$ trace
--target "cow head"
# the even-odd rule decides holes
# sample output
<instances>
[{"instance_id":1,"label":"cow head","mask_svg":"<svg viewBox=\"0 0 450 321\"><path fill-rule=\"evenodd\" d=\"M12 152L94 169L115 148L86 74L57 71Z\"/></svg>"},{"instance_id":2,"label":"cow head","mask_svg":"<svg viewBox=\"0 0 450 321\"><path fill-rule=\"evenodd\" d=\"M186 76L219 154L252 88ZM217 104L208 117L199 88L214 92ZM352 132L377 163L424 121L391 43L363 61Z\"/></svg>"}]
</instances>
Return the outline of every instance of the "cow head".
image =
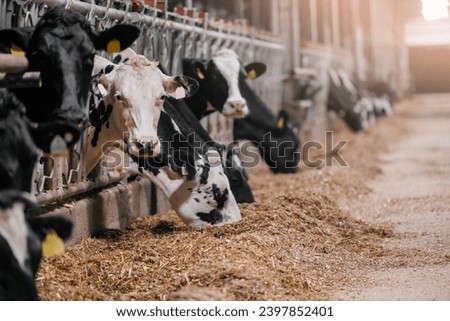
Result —
<instances>
[{"instance_id":1,"label":"cow head","mask_svg":"<svg viewBox=\"0 0 450 321\"><path fill-rule=\"evenodd\" d=\"M207 108L207 103L211 104L213 108L217 110L226 116L237 118L244 118L249 112L246 100L243 98L239 89L239 81L248 78L254 79L265 72L265 65L260 63L253 63L244 68L237 54L233 51L229 49L222 49L214 54L212 58L206 66L203 61L188 59L183 60L183 73L197 80L200 85L200 90L188 103L195 108L200 108L203 114Z\"/></svg>"},{"instance_id":2,"label":"cow head","mask_svg":"<svg viewBox=\"0 0 450 321\"><path fill-rule=\"evenodd\" d=\"M33 89L22 89L15 91L26 106L28 119L41 125L48 122L60 122L60 127L65 126L69 127L68 135L62 135L69 147L76 143L80 132L84 130L88 124L86 107L89 90L90 78L96 50L119 51L131 45L138 36L140 32L138 28L130 25L118 25L101 32L94 31L84 16L62 8L53 8L46 12L34 28L7 29L0 32L0 42L3 48L22 45L28 59L30 71L41 71L42 87ZM48 146L38 146L45 150Z\"/></svg>"},{"instance_id":3,"label":"cow head","mask_svg":"<svg viewBox=\"0 0 450 321\"><path fill-rule=\"evenodd\" d=\"M258 145L260 152L263 157L265 162L274 173L295 173L297 170L298 164L300 160L300 156L298 150L300 142L299 142L297 130L290 125L289 120L289 115L285 110L281 110L278 115L276 125L263 136L263 140Z\"/></svg>"},{"instance_id":4,"label":"cow head","mask_svg":"<svg viewBox=\"0 0 450 321\"><path fill-rule=\"evenodd\" d=\"M249 177L246 169L242 166L240 158L239 153L236 149L231 146L225 150L224 167L225 173L229 181L231 190L236 199L237 203L253 203L255 200L253 195L252 190L248 182Z\"/></svg>"},{"instance_id":5,"label":"cow head","mask_svg":"<svg viewBox=\"0 0 450 321\"><path fill-rule=\"evenodd\" d=\"M42 256L42 242L47 232L53 229L61 238L66 239L70 236L72 228L72 222L66 218L57 216L49 217L35 217L31 218L26 216L25 212L30 210L34 211L37 206L29 194L13 190L1 191L0 194L0 300L38 300L39 298L35 282L35 276L38 270Z\"/></svg>"},{"instance_id":6,"label":"cow head","mask_svg":"<svg viewBox=\"0 0 450 321\"><path fill-rule=\"evenodd\" d=\"M199 86L196 82L186 77L178 76L172 77L166 75L159 70L158 63L150 61L143 56L137 55L122 64L118 65L108 62L100 73L93 81L94 91L91 101L90 120L94 128L89 140L92 148L110 141L123 139L127 145L128 153L136 157L154 157L160 153L160 143L157 132L158 124L165 96L169 96L179 99L187 96ZM98 57L95 63L104 64L106 60Z\"/></svg>"},{"instance_id":7,"label":"cow head","mask_svg":"<svg viewBox=\"0 0 450 321\"><path fill-rule=\"evenodd\" d=\"M23 191L30 191L34 166L38 156L37 150L29 132L29 124L25 117L25 108L21 102L12 93L5 89L0 89L0 149L2 152L0 154L0 190L12 188Z\"/></svg>"},{"instance_id":8,"label":"cow head","mask_svg":"<svg viewBox=\"0 0 450 321\"><path fill-rule=\"evenodd\" d=\"M216 160L208 159L208 153L204 164L198 166L198 178L198 182L193 190L188 202L184 202L179 208L178 212L187 225L195 228L210 225L222 225L236 222L241 219L241 214L234 195L231 189L229 180L225 174L224 169L221 163L220 157L214 150Z\"/></svg>"},{"instance_id":9,"label":"cow head","mask_svg":"<svg viewBox=\"0 0 450 321\"><path fill-rule=\"evenodd\" d=\"M171 169L168 167L155 171L156 180L151 180L164 191L174 209L185 224L193 228L198 228L211 225L220 225L229 224L241 220L241 214L235 198L231 190L229 181L224 172L220 157L214 161L209 161L202 158L196 160L195 167L195 176L193 180L187 180L182 177L177 177L171 174Z\"/></svg>"}]
</instances>

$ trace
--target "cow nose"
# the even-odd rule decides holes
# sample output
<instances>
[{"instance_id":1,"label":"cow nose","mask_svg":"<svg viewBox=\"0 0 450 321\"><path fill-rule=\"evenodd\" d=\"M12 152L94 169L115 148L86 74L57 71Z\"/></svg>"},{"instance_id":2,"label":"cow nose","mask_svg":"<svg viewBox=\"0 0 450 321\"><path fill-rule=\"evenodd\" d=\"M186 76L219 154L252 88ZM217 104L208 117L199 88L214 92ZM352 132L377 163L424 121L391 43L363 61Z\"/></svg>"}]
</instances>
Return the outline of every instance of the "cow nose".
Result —
<instances>
[{"instance_id":1,"label":"cow nose","mask_svg":"<svg viewBox=\"0 0 450 321\"><path fill-rule=\"evenodd\" d=\"M137 141L133 144L134 148L136 148L138 152L139 156L143 157L148 156L154 156L159 153L160 147L159 149L159 144L160 144L158 140L145 141L139 140L141 141Z\"/></svg>"},{"instance_id":2,"label":"cow nose","mask_svg":"<svg viewBox=\"0 0 450 321\"><path fill-rule=\"evenodd\" d=\"M236 112L240 112L243 111L246 106L246 101L244 100L232 100L234 101L229 101L229 104L231 108L233 108Z\"/></svg>"},{"instance_id":3,"label":"cow nose","mask_svg":"<svg viewBox=\"0 0 450 321\"><path fill-rule=\"evenodd\" d=\"M67 116L68 115L59 115L57 119L57 120L62 121L75 127L80 131L84 131L88 126L89 125L89 121L87 115L83 113L78 113Z\"/></svg>"}]
</instances>

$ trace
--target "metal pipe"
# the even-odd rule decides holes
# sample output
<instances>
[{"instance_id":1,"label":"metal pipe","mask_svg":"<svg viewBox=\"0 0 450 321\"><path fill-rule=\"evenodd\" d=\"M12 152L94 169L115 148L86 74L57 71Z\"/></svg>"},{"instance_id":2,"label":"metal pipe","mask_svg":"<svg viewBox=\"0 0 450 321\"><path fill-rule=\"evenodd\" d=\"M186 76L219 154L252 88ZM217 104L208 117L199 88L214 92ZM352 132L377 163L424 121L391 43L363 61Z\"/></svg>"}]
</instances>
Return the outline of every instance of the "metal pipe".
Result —
<instances>
[{"instance_id":1,"label":"metal pipe","mask_svg":"<svg viewBox=\"0 0 450 321\"><path fill-rule=\"evenodd\" d=\"M8 73L23 72L27 70L29 65L28 60L26 57L21 57L10 54L0 54L0 72L4 73Z\"/></svg>"},{"instance_id":2,"label":"metal pipe","mask_svg":"<svg viewBox=\"0 0 450 321\"><path fill-rule=\"evenodd\" d=\"M41 81L41 77L40 72L27 72L25 73L0 73L0 88L36 88L41 87L42 82Z\"/></svg>"},{"instance_id":3,"label":"metal pipe","mask_svg":"<svg viewBox=\"0 0 450 321\"><path fill-rule=\"evenodd\" d=\"M107 19L122 21L125 19L131 19L131 14L114 8L107 8L96 5L94 7L89 3L82 2L75 0L35 0L36 3L44 4L50 7L58 7L70 5L70 10L86 15L94 8L94 14L98 17L103 19L107 13ZM234 35L232 30L230 30L230 34L212 30L208 30L209 35L222 40L230 37L232 41L253 42L258 45L278 50L283 50L284 48L280 39L266 35L256 35L256 38L249 38L237 35ZM155 25L158 27L164 27L178 31L195 32L200 34L204 32L203 28L191 25L188 25L177 22L150 16L149 15L139 14L139 23L149 25ZM188 18L188 20L196 20L192 18ZM172 15L172 13L167 13L168 15Z\"/></svg>"},{"instance_id":4,"label":"metal pipe","mask_svg":"<svg viewBox=\"0 0 450 321\"><path fill-rule=\"evenodd\" d=\"M52 190L48 190L39 194L36 198L40 206L44 206L55 202L91 191L98 188L103 188L109 185L115 184L120 182L124 178L111 178L106 176L102 176L93 181L89 181L79 182L74 184L70 184L63 188Z\"/></svg>"}]
</instances>

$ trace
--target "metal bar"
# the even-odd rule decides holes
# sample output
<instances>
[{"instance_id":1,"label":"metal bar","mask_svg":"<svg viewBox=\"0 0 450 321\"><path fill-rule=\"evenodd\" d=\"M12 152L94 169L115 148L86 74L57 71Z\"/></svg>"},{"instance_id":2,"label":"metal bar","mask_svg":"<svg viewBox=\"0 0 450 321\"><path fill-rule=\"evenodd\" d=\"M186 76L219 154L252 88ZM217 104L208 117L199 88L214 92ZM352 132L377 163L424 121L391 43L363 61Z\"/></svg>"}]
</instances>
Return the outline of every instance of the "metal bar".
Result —
<instances>
[{"instance_id":1,"label":"metal bar","mask_svg":"<svg viewBox=\"0 0 450 321\"><path fill-rule=\"evenodd\" d=\"M36 3L44 4L50 7L59 7L64 6L70 8L70 10L75 11L81 14L87 14L93 10L94 14L101 19L107 16L107 18L112 20L123 21L126 19L130 21L132 17L130 13L113 8L108 9L97 5L93 6L89 3L82 2L75 0L32 0ZM208 35L219 39L225 39L230 38L230 40L239 41L246 43L251 42L257 45L280 50L284 49L280 39L266 35L256 35L256 38L250 38L250 35L241 36L237 34L231 29L227 32L221 32L209 29L208 31ZM177 31L196 32L200 34L204 32L204 29L200 27L181 23L152 16L142 14L138 14L139 18L138 23L159 27L163 27ZM188 18L188 20L194 20L196 19ZM170 16L173 13L166 13Z\"/></svg>"},{"instance_id":2,"label":"metal bar","mask_svg":"<svg viewBox=\"0 0 450 321\"><path fill-rule=\"evenodd\" d=\"M317 0L309 0L310 2L311 30L311 40L313 43L317 43L319 39L318 32L318 17L317 4Z\"/></svg>"},{"instance_id":3,"label":"metal bar","mask_svg":"<svg viewBox=\"0 0 450 321\"><path fill-rule=\"evenodd\" d=\"M28 68L28 59L25 57L21 57L10 54L0 54L0 72L5 73L10 73L23 72L27 70Z\"/></svg>"},{"instance_id":4,"label":"metal bar","mask_svg":"<svg viewBox=\"0 0 450 321\"><path fill-rule=\"evenodd\" d=\"M48 190L39 194L36 198L38 202L41 206L47 205L61 200L91 191L98 188L103 188L106 186L118 183L123 179L122 177L116 178L112 178L103 176L96 179L96 181L89 181L79 182L74 184L70 184L63 188L52 190Z\"/></svg>"},{"instance_id":5,"label":"metal bar","mask_svg":"<svg viewBox=\"0 0 450 321\"><path fill-rule=\"evenodd\" d=\"M25 73L0 73L0 88L36 88L41 87L41 77L40 72L27 72Z\"/></svg>"}]
</instances>

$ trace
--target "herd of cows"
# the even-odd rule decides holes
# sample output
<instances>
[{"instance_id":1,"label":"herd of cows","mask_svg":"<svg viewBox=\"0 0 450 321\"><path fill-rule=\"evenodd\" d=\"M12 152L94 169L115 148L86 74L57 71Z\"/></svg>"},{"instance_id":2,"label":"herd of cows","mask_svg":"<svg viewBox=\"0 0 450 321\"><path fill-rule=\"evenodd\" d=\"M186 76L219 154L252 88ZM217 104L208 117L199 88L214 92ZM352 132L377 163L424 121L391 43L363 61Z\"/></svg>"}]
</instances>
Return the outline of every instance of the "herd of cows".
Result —
<instances>
[{"instance_id":1,"label":"herd of cows","mask_svg":"<svg viewBox=\"0 0 450 321\"><path fill-rule=\"evenodd\" d=\"M241 219L238 203L254 201L246 169L241 165L238 150L214 141L201 124L200 119L214 110L234 119L234 139L254 141L262 158L274 173L291 173L296 171L300 160L297 152L300 144L297 131L291 125L285 110L275 115L247 83L265 72L265 65L261 63L242 64L236 53L228 49L219 50L209 60L183 59L183 75L173 76L167 74L162 66L129 49L141 32L134 25L117 25L100 32L93 30L85 17L63 8L53 8L45 13L35 27L16 28L0 30L0 52L8 54L19 49L23 51L29 63L28 70L41 72L42 85L38 88L0 88L0 300L39 300L35 279L42 256L42 244L48 232L55 231L61 239L69 239L73 226L72 221L64 216L39 216L39 207L31 192L34 170L39 155L58 152L56 142L62 142L66 149L72 149L84 134L88 139L85 153L87 175L100 165L105 155L125 155L127 162L123 160L110 170L119 175L132 173L148 177L165 195L180 218L191 228L227 224ZM369 119L361 114L379 113L382 108L373 107L371 111L360 100L356 101L351 90L339 76L340 84L332 82L332 107L348 116L342 117L353 129L353 114L360 114L358 120L361 129ZM113 57L110 61L96 54L100 51L107 51ZM392 112L383 107L383 113Z\"/></svg>"}]
</instances>

